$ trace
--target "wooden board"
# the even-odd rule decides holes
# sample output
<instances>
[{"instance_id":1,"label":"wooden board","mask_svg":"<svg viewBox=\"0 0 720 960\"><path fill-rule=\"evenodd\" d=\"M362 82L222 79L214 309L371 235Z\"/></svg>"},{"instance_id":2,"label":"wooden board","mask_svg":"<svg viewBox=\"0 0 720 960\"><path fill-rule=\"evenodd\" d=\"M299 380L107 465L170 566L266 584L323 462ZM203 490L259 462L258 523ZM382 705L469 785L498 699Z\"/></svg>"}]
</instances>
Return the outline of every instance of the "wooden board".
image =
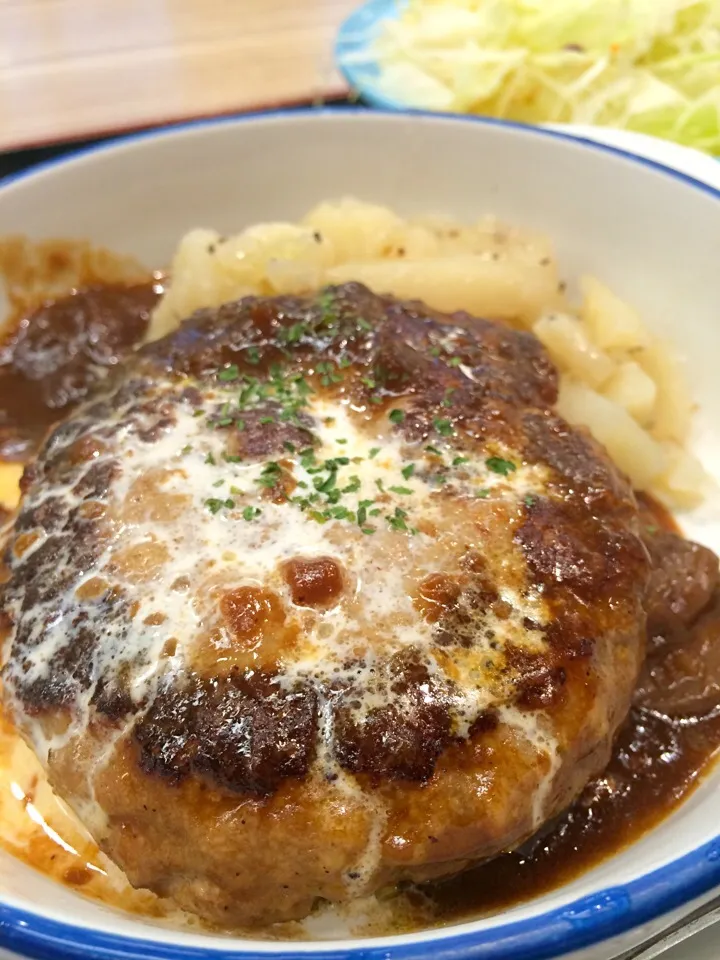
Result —
<instances>
[{"instance_id":1,"label":"wooden board","mask_svg":"<svg viewBox=\"0 0 720 960\"><path fill-rule=\"evenodd\" d=\"M342 96L346 88L333 66L332 48L336 30L358 0L0 0L0 150L78 139L167 122L269 106Z\"/></svg>"}]
</instances>

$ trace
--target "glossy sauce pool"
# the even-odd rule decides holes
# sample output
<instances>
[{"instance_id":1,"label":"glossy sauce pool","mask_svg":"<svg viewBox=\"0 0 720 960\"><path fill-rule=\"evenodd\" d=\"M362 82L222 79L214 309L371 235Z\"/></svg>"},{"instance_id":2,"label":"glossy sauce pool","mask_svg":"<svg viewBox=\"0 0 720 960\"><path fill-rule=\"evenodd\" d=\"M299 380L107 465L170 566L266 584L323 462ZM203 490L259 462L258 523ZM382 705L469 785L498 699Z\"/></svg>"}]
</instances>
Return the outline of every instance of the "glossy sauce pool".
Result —
<instances>
[{"instance_id":1,"label":"glossy sauce pool","mask_svg":"<svg viewBox=\"0 0 720 960\"><path fill-rule=\"evenodd\" d=\"M720 712L671 719L647 708L633 708L602 776L590 783L571 809L518 850L439 883L387 892L378 907L350 925L358 935L401 931L421 926L455 922L497 911L561 885L632 842L662 819L691 792L713 761L720 746ZM31 250L22 240L0 243L0 270L8 281L13 318L0 345L0 500L10 498L6 487L16 484L21 464L30 457L51 424L62 417L142 339L152 308L162 291L161 280L131 262L80 244L46 244ZM53 793L37 760L0 714L0 844L13 855L52 878L105 903L150 917L198 925L198 921L183 917L152 893L132 889L122 873L107 860L68 808ZM671 516L645 498L644 506L659 528L674 529ZM303 936L300 925L287 924L266 933L277 936ZM54 305L51 298L69 290L77 291Z\"/></svg>"}]
</instances>

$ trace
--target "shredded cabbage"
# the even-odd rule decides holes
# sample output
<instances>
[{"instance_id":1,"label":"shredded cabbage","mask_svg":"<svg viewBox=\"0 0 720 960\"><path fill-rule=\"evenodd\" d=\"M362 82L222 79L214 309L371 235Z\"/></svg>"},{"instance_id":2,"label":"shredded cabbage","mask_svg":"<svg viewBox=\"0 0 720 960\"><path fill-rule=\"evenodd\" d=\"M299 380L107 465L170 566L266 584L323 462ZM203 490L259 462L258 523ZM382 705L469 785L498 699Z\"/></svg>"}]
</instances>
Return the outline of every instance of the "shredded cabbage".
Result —
<instances>
[{"instance_id":1,"label":"shredded cabbage","mask_svg":"<svg viewBox=\"0 0 720 960\"><path fill-rule=\"evenodd\" d=\"M439 110L477 113L529 122L577 123L613 126L659 136L720 155L720 0L407 0L397 19L386 20L376 42L382 90L409 105Z\"/></svg>"}]
</instances>

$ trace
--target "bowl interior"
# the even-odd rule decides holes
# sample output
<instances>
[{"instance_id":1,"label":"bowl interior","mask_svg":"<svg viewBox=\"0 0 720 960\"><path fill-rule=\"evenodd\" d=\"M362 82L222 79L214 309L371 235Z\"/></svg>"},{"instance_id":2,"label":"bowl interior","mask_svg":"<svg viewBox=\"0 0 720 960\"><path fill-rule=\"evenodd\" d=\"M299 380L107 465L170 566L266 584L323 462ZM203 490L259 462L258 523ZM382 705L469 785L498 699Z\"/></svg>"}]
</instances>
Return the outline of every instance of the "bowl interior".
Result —
<instances>
[{"instance_id":1,"label":"bowl interior","mask_svg":"<svg viewBox=\"0 0 720 960\"><path fill-rule=\"evenodd\" d=\"M393 206L403 214L440 213L467 220L489 213L553 236L566 279L572 284L583 272L593 272L638 308L654 330L671 338L686 358L699 409L693 443L720 484L720 380L716 368L720 347L718 250L720 246L720 195L710 188L623 153L535 129L441 116L329 112L296 113L190 126L121 141L0 186L0 221L3 233L84 238L139 257L151 267L165 267L181 233L193 226L210 226L228 234L257 221L296 219L318 200L349 195ZM634 901L655 897L666 882L686 883L688 897L720 880L715 846L654 880L647 876L713 840L718 833L715 797L720 771L708 778L686 804L650 835L565 887L494 917L463 925L466 930L500 930L517 921L537 919L552 909L570 932L579 916L609 909L631 916ZM207 937L169 931L107 909L60 888L0 852L0 903L88 927L192 946L213 943ZM683 524L689 534L720 550L720 491ZM309 936L322 940L343 938L348 930L331 915L308 925ZM401 944L441 939L457 929L400 937Z\"/></svg>"}]
</instances>

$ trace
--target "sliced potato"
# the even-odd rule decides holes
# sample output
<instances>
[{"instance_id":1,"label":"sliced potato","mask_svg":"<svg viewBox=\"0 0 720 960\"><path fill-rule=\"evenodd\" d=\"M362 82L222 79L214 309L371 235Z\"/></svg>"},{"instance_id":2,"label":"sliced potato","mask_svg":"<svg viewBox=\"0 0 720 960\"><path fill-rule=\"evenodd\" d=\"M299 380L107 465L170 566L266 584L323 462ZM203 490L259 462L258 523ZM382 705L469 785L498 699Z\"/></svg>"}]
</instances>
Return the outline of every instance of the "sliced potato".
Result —
<instances>
[{"instance_id":1,"label":"sliced potato","mask_svg":"<svg viewBox=\"0 0 720 960\"><path fill-rule=\"evenodd\" d=\"M647 431L643 430L624 408L586 386L562 377L557 407L560 414L573 425L585 425L597 440L604 445L616 465L627 474L636 489L646 490L668 468L664 448L652 438Z\"/></svg>"},{"instance_id":2,"label":"sliced potato","mask_svg":"<svg viewBox=\"0 0 720 960\"><path fill-rule=\"evenodd\" d=\"M352 198L345 198L338 202L325 202L318 205L306 215L301 224L319 233L324 241L329 240L334 246L337 264L350 260L362 260L380 258L399 243L405 223L391 210L383 206L362 202Z\"/></svg>"},{"instance_id":3,"label":"sliced potato","mask_svg":"<svg viewBox=\"0 0 720 960\"><path fill-rule=\"evenodd\" d=\"M659 387L653 422L653 435L659 439L683 442L687 439L692 413L692 400L682 364L670 345L658 340L653 345L637 353L637 362Z\"/></svg>"},{"instance_id":4,"label":"sliced potato","mask_svg":"<svg viewBox=\"0 0 720 960\"><path fill-rule=\"evenodd\" d=\"M678 444L668 442L663 445L668 466L665 472L656 481L653 489L669 506L691 509L700 504L710 483L710 478L696 457Z\"/></svg>"},{"instance_id":5,"label":"sliced potato","mask_svg":"<svg viewBox=\"0 0 720 960\"><path fill-rule=\"evenodd\" d=\"M648 427L651 423L655 407L658 391L655 381L634 361L626 361L617 365L611 378L605 385L602 392L609 399L623 407L644 427Z\"/></svg>"},{"instance_id":6,"label":"sliced potato","mask_svg":"<svg viewBox=\"0 0 720 960\"><path fill-rule=\"evenodd\" d=\"M561 368L573 374L576 378L585 382L594 387L599 387L611 377L615 369L613 362L589 340L580 322L577 318L564 314L553 314L542 317L533 327L533 332L546 347L552 359Z\"/></svg>"},{"instance_id":7,"label":"sliced potato","mask_svg":"<svg viewBox=\"0 0 720 960\"><path fill-rule=\"evenodd\" d=\"M430 229L418 224L417 225L409 224L403 231L399 231L396 235L396 245L392 248L390 256L398 258L419 259L435 257L440 253L440 242Z\"/></svg>"},{"instance_id":8,"label":"sliced potato","mask_svg":"<svg viewBox=\"0 0 720 960\"><path fill-rule=\"evenodd\" d=\"M638 313L593 277L584 277L581 282L583 300L580 314L587 327L591 338L598 347L604 350L626 350L648 345L650 341L649 333Z\"/></svg>"},{"instance_id":9,"label":"sliced potato","mask_svg":"<svg viewBox=\"0 0 720 960\"><path fill-rule=\"evenodd\" d=\"M175 254L170 271L171 279L168 290L153 313L145 338L149 342L157 339L177 328L181 321L190 315L193 311L202 307L215 305L237 296L237 283L222 274L213 253L220 237L216 231L196 229L184 235Z\"/></svg>"},{"instance_id":10,"label":"sliced potato","mask_svg":"<svg viewBox=\"0 0 720 960\"><path fill-rule=\"evenodd\" d=\"M513 319L518 318L529 324L552 302L557 290L557 276L554 271L538 266L534 268L512 262L468 255L449 258L437 258L413 261L406 260L392 261L387 260L347 263L333 267L327 273L328 283L342 283L354 280L364 283L375 292L391 294L403 299L419 299L438 310L450 312L462 310L482 316Z\"/></svg>"},{"instance_id":11,"label":"sliced potato","mask_svg":"<svg viewBox=\"0 0 720 960\"><path fill-rule=\"evenodd\" d=\"M308 292L322 285L325 268L336 259L332 240L317 239L312 229L287 223L258 224L230 238L221 238L217 232L203 229L193 230L182 238L172 265L169 291L154 312L146 340L150 341L166 334L199 308L215 306L253 294L262 295Z\"/></svg>"}]
</instances>

